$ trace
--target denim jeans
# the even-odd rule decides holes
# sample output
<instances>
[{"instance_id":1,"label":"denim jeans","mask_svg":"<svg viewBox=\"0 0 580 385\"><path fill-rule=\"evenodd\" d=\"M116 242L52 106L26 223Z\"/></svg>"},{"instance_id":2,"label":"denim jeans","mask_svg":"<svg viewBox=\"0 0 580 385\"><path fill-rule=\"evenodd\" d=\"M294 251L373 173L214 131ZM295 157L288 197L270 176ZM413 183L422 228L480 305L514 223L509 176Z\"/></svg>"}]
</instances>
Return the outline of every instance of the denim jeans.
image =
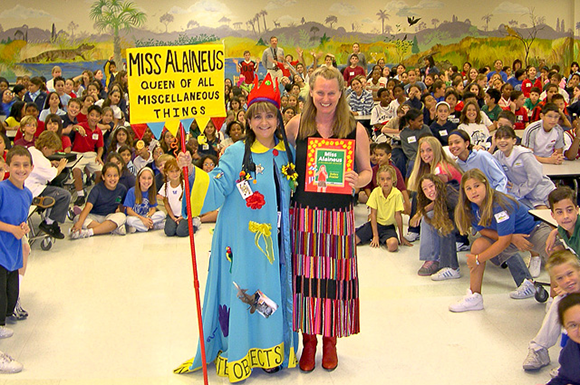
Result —
<instances>
[{"instance_id":1,"label":"denim jeans","mask_svg":"<svg viewBox=\"0 0 580 385\"><path fill-rule=\"evenodd\" d=\"M453 269L459 268L455 242L456 232L455 230L445 236L443 236L430 224L424 219L420 223L421 232L420 253L420 260L425 261L439 261L439 268L449 267ZM430 218L433 218L433 212L429 211L426 215Z\"/></svg>"}]
</instances>

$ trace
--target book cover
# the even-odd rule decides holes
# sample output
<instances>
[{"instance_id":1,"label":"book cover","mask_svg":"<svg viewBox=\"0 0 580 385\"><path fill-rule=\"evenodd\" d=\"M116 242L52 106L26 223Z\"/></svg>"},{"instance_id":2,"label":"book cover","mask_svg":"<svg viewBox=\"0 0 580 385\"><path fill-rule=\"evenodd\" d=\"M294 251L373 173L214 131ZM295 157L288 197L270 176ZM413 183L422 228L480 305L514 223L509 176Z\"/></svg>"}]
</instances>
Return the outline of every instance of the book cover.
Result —
<instances>
[{"instance_id":1,"label":"book cover","mask_svg":"<svg viewBox=\"0 0 580 385\"><path fill-rule=\"evenodd\" d=\"M305 191L312 192L324 192L342 194L352 194L352 187L344 181L346 172L353 170L355 150L355 141L350 139L338 139L308 138L305 186Z\"/></svg>"}]
</instances>

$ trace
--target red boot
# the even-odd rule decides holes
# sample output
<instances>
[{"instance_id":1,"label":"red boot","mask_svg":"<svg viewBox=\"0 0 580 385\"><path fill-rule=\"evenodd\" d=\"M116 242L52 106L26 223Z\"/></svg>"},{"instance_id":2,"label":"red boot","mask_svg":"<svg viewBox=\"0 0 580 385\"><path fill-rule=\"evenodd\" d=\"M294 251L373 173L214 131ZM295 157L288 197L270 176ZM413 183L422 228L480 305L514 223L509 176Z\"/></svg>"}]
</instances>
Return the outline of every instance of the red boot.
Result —
<instances>
[{"instance_id":1,"label":"red boot","mask_svg":"<svg viewBox=\"0 0 580 385\"><path fill-rule=\"evenodd\" d=\"M329 371L333 371L338 365L338 360L336 348L337 337L323 337L323 355L322 364L323 368Z\"/></svg>"},{"instance_id":2,"label":"red boot","mask_svg":"<svg viewBox=\"0 0 580 385\"><path fill-rule=\"evenodd\" d=\"M315 361L317 341L317 336L303 333L303 349L299 364L300 369L305 372L311 372L315 367Z\"/></svg>"}]
</instances>

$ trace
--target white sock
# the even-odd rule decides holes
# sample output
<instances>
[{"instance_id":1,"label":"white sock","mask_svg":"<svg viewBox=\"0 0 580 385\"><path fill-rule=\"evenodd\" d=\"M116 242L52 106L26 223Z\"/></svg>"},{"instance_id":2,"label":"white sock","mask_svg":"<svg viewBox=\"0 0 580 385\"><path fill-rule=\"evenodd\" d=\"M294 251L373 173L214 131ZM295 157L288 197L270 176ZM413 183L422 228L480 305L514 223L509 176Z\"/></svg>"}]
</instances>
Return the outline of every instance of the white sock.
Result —
<instances>
[{"instance_id":1,"label":"white sock","mask_svg":"<svg viewBox=\"0 0 580 385\"><path fill-rule=\"evenodd\" d=\"M45 220L46 224L50 225L54 223L54 220L51 219L47 217L46 219L45 217Z\"/></svg>"},{"instance_id":2,"label":"white sock","mask_svg":"<svg viewBox=\"0 0 580 385\"><path fill-rule=\"evenodd\" d=\"M88 229L88 232L89 236L93 236L94 234L92 227L91 229Z\"/></svg>"},{"instance_id":3,"label":"white sock","mask_svg":"<svg viewBox=\"0 0 580 385\"><path fill-rule=\"evenodd\" d=\"M19 274L19 286L20 286L22 285L22 281L24 277L24 275Z\"/></svg>"},{"instance_id":4,"label":"white sock","mask_svg":"<svg viewBox=\"0 0 580 385\"><path fill-rule=\"evenodd\" d=\"M85 195L84 190L81 190L76 192L77 194L77 196L82 197Z\"/></svg>"}]
</instances>

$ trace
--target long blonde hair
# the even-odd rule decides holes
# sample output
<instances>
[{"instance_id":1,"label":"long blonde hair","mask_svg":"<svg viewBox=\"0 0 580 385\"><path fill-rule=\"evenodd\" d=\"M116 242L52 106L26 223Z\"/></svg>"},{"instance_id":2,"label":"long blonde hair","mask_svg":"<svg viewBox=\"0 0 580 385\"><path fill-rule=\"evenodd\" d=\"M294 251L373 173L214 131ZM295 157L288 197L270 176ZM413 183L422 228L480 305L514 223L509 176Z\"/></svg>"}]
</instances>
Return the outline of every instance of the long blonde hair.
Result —
<instances>
[{"instance_id":1,"label":"long blonde hair","mask_svg":"<svg viewBox=\"0 0 580 385\"><path fill-rule=\"evenodd\" d=\"M336 79L338 83L338 87L341 94L336 107L332 129L333 134L338 138L346 138L352 131L355 126L355 120L350 111L345 91L345 84L343 76L336 68L320 67L310 76L309 85L310 91L308 94L301 116L298 137L301 139L305 139L316 134L318 130L316 122L317 109L313 102L310 92L313 92L314 84L319 76L327 80L331 80Z\"/></svg>"},{"instance_id":2,"label":"long blonde hair","mask_svg":"<svg viewBox=\"0 0 580 385\"><path fill-rule=\"evenodd\" d=\"M414 165L408 184L408 189L412 191L420 191L420 186L418 182L421 177L427 173L434 174L437 166L441 166L447 175L451 175L450 168L454 168L461 173L461 169L452 158L451 158L445 153L439 140L432 136L426 136L419 139L418 148ZM431 148L433 152L433 160L429 165L422 160L420 153L421 145L426 142Z\"/></svg>"},{"instance_id":3,"label":"long blonde hair","mask_svg":"<svg viewBox=\"0 0 580 385\"><path fill-rule=\"evenodd\" d=\"M447 191L445 183L437 176L434 174L430 173L422 176L418 182L419 187L417 193L417 209L421 214L424 220L431 224L434 228L438 230L441 235L445 236L449 234L454 230L455 226L453 222L449 216L447 202ZM436 201L432 201L424 194L422 187L422 183L426 180L431 181L435 186L437 193ZM429 218L425 209L430 203L433 203L433 218Z\"/></svg>"},{"instance_id":4,"label":"long blonde hair","mask_svg":"<svg viewBox=\"0 0 580 385\"><path fill-rule=\"evenodd\" d=\"M511 215L519 203L509 196L494 190L491 186L487 178L483 172L476 168L468 171L463 175L460 187L458 203L455 209L455 220L460 233L465 235L469 234L473 218L473 214L471 204L465 193L465 185L468 180L473 179L477 180L485 185L486 195L479 209L480 217L478 224L483 227L489 227L492 221L494 204L498 204L502 209L507 211Z\"/></svg>"}]
</instances>

